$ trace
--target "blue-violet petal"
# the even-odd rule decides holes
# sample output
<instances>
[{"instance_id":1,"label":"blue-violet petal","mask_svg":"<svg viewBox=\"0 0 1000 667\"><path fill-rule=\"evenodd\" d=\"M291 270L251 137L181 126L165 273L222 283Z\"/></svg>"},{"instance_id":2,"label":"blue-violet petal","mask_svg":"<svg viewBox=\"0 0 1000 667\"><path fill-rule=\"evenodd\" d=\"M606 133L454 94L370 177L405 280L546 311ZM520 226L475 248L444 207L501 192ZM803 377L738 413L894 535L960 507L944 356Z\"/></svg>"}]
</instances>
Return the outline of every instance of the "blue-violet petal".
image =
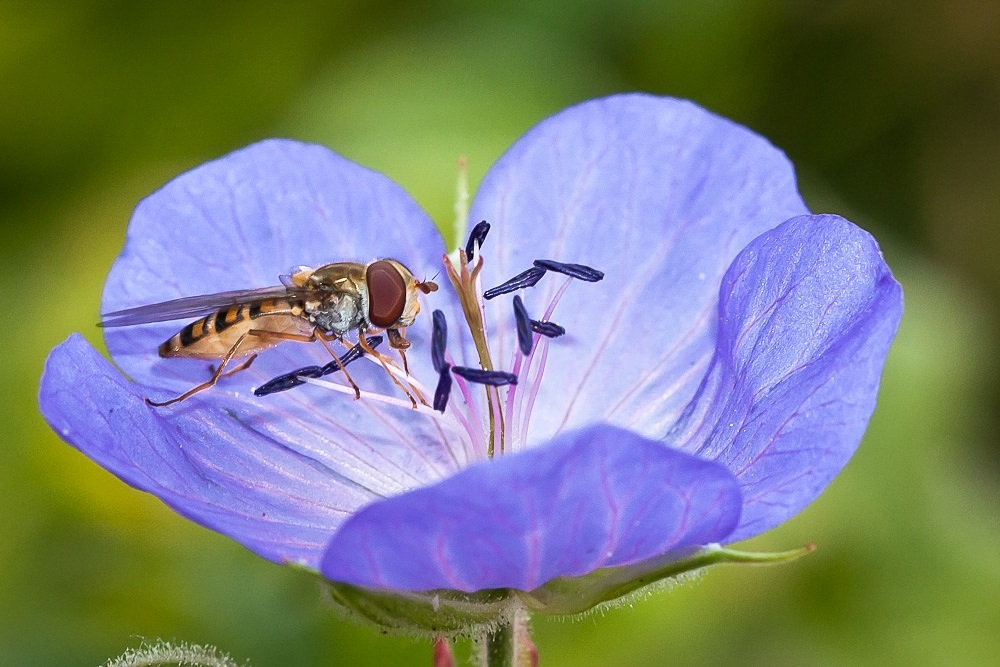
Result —
<instances>
[{"instance_id":1,"label":"blue-violet petal","mask_svg":"<svg viewBox=\"0 0 1000 667\"><path fill-rule=\"evenodd\" d=\"M470 467L437 484L370 505L353 516L332 539L322 563L322 574L333 580L362 586L408 590L454 589L468 592L492 588L532 589L556 577L582 575L599 568L631 564L678 549L723 540L739 519L741 499L732 476L723 466L691 456L615 427L600 425L560 436L544 446Z\"/></svg>"},{"instance_id":2,"label":"blue-violet petal","mask_svg":"<svg viewBox=\"0 0 1000 667\"><path fill-rule=\"evenodd\" d=\"M857 447L872 412L886 355L902 313L901 289L889 271L873 238L863 230L835 215L797 217L752 242L734 262L721 285L717 350L696 398L668 438L670 443L726 465L738 477L744 497L743 518L732 540L748 538L781 523L807 506L844 466Z\"/></svg>"},{"instance_id":3,"label":"blue-violet petal","mask_svg":"<svg viewBox=\"0 0 1000 667\"><path fill-rule=\"evenodd\" d=\"M499 285L541 258L583 264L605 272L603 282L572 284L563 295L552 318L569 332L548 348L546 376L539 393L524 443L543 443L559 431L596 422L608 422L657 439L674 423L690 400L714 353L719 283L735 256L754 238L793 216L809 212L797 192L793 170L785 156L757 134L685 101L635 94L594 100L572 107L539 123L514 144L487 173L471 207L470 219L487 219L493 224L482 274L483 286ZM494 361L502 366L509 364L518 346L513 317L508 300L499 298L485 303ZM568 278L552 273L522 294L528 312L540 320L556 292Z\"/></svg>"}]
</instances>

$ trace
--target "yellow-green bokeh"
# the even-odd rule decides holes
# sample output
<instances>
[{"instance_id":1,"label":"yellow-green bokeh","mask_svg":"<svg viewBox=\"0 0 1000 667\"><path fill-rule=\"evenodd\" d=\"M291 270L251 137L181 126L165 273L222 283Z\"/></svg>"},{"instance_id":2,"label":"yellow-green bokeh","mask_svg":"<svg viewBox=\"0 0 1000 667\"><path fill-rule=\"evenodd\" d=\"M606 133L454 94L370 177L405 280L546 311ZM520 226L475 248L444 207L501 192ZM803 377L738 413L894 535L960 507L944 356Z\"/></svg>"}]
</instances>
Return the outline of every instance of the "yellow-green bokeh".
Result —
<instances>
[{"instance_id":1,"label":"yellow-green bokeh","mask_svg":"<svg viewBox=\"0 0 1000 667\"><path fill-rule=\"evenodd\" d=\"M629 2L452 2L133 3L92 1L0 4L0 302L3 306L0 499L8 517L0 544L0 665L97 665L148 638L208 643L257 666L430 664L429 646L353 625L330 612L311 578L264 561L227 539L191 524L102 470L50 433L37 411L37 383L47 351L74 330L101 344L95 327L103 279L121 244L134 203L181 170L268 135L291 136L323 143L402 182L444 227L451 223L457 160L465 156L473 186L501 151L531 124L568 104L614 91L639 90L687 97L764 133L796 162L804 195L815 209L842 212L877 235L905 290L906 314L885 375L879 408L859 454L819 501L794 520L745 547L778 550L817 542L815 554L783 567L715 569L693 583L575 621L537 619L533 627L544 665L983 665L1000 663L1000 523L996 361L1000 176L1000 52L994 47L1000 15L972 2L910 4L904 13L888 1L815 3Z\"/></svg>"}]
</instances>

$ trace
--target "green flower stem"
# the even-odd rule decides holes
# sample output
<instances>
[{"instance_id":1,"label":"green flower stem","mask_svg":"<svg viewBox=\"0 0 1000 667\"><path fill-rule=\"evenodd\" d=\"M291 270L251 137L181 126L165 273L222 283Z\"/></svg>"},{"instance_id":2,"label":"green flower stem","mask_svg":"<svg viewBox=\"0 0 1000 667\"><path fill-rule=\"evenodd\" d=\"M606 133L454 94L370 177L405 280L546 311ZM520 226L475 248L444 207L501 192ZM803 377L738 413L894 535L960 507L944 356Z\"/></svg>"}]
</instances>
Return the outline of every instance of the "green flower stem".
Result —
<instances>
[{"instance_id":1,"label":"green flower stem","mask_svg":"<svg viewBox=\"0 0 1000 667\"><path fill-rule=\"evenodd\" d=\"M516 633L513 623L501 623L495 630L487 633L486 639L486 667L518 667L516 659L517 652L516 641Z\"/></svg>"},{"instance_id":2,"label":"green flower stem","mask_svg":"<svg viewBox=\"0 0 1000 667\"><path fill-rule=\"evenodd\" d=\"M537 667L538 663L537 650L531 638L528 623L530 619L528 612L522 607L518 607L509 618L486 634L485 649L485 667Z\"/></svg>"}]
</instances>

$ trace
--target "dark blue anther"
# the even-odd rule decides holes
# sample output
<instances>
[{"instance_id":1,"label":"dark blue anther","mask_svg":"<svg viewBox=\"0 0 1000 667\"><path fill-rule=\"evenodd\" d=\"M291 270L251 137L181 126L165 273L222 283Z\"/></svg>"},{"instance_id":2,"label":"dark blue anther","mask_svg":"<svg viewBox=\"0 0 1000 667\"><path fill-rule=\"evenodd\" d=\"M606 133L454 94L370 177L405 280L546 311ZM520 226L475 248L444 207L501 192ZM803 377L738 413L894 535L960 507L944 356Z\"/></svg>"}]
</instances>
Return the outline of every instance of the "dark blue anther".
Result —
<instances>
[{"instance_id":1,"label":"dark blue anther","mask_svg":"<svg viewBox=\"0 0 1000 667\"><path fill-rule=\"evenodd\" d=\"M476 224L470 234L465 249L466 255L468 262L472 262L475 254L475 247L478 246L481 248L490 229L490 224L484 220Z\"/></svg>"},{"instance_id":2,"label":"dark blue anther","mask_svg":"<svg viewBox=\"0 0 1000 667\"><path fill-rule=\"evenodd\" d=\"M433 404L433 409L438 411L444 413L450 394L452 384L451 369L450 365L445 363L439 372L439 380L435 392Z\"/></svg>"},{"instance_id":3,"label":"dark blue anther","mask_svg":"<svg viewBox=\"0 0 1000 667\"><path fill-rule=\"evenodd\" d=\"M538 259L533 262L534 266L540 268L559 273L588 282L596 282L603 279L604 273L591 267L579 264L563 263L552 260Z\"/></svg>"},{"instance_id":4,"label":"dark blue anther","mask_svg":"<svg viewBox=\"0 0 1000 667\"><path fill-rule=\"evenodd\" d=\"M260 397L288 390L306 383L302 378L318 378L339 371L340 367L336 361L331 361L322 367L314 366L303 367L288 373L275 377L254 390L254 395ZM356 344L340 358L341 365L345 366L350 363L362 357L365 353L360 344ZM378 335L365 338L370 348L375 348L383 342L383 337Z\"/></svg>"},{"instance_id":5,"label":"dark blue anther","mask_svg":"<svg viewBox=\"0 0 1000 667\"><path fill-rule=\"evenodd\" d=\"M345 366L356 360L361 358L365 353L364 349L359 343L351 347L340 359L341 364ZM337 372L340 368L335 360L332 360L323 366L323 375L328 375ZM383 337L380 335L365 337L369 347L373 349L380 345L383 341Z\"/></svg>"},{"instance_id":6,"label":"dark blue anther","mask_svg":"<svg viewBox=\"0 0 1000 667\"><path fill-rule=\"evenodd\" d=\"M519 289L534 286L541 278L545 273L545 269L538 267L532 267L503 283L493 288L486 290L483 296L487 301L497 296L515 291Z\"/></svg>"},{"instance_id":7,"label":"dark blue anther","mask_svg":"<svg viewBox=\"0 0 1000 667\"><path fill-rule=\"evenodd\" d=\"M526 356L530 354L532 348L533 338L533 334L531 324L531 320L520 296L514 296L513 302L517 334L519 347L522 353Z\"/></svg>"},{"instance_id":8,"label":"dark blue anther","mask_svg":"<svg viewBox=\"0 0 1000 667\"><path fill-rule=\"evenodd\" d=\"M553 322L546 321L530 320L530 326L532 331L540 334L549 338L555 338L564 335L566 332L565 328Z\"/></svg>"},{"instance_id":9,"label":"dark blue anther","mask_svg":"<svg viewBox=\"0 0 1000 667\"><path fill-rule=\"evenodd\" d=\"M447 325L444 313L440 310L434 310L432 316L433 322L431 348L432 360L434 369L440 373L445 365L444 356L447 343Z\"/></svg>"},{"instance_id":10,"label":"dark blue anther","mask_svg":"<svg viewBox=\"0 0 1000 667\"><path fill-rule=\"evenodd\" d=\"M309 366L275 377L254 390L254 395L260 397L287 390L305 383L300 377L318 378L324 374L322 368L317 366Z\"/></svg>"},{"instance_id":11,"label":"dark blue anther","mask_svg":"<svg viewBox=\"0 0 1000 667\"><path fill-rule=\"evenodd\" d=\"M453 366L451 370L455 374L471 382L493 386L502 386L506 385L517 384L517 377L515 374L503 371L490 371L467 367Z\"/></svg>"}]
</instances>

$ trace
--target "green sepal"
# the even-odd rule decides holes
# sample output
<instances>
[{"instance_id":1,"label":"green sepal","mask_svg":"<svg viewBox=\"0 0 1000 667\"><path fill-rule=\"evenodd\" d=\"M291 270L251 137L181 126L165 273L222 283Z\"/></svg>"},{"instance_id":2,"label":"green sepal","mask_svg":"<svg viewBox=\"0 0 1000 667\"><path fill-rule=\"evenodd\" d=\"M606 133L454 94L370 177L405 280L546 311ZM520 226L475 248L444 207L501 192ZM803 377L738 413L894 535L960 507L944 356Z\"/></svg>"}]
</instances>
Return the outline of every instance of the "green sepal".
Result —
<instances>
[{"instance_id":1,"label":"green sepal","mask_svg":"<svg viewBox=\"0 0 1000 667\"><path fill-rule=\"evenodd\" d=\"M728 549L718 545L709 545L682 554L672 553L633 565L600 569L583 576L556 578L529 592L507 589L490 589L469 593L446 589L421 592L412 592L376 589L328 581L324 582L332 602L354 616L372 623L384 631L428 637L471 637L493 632L498 627L509 624L518 610L550 615L576 615L629 595L643 588L711 566L723 564L777 564L794 560L814 551L813 545L783 552L748 552Z\"/></svg>"},{"instance_id":2,"label":"green sepal","mask_svg":"<svg viewBox=\"0 0 1000 667\"><path fill-rule=\"evenodd\" d=\"M355 617L359 617L374 624L384 631L431 637L469 637L492 631L501 624L509 622L519 605L517 597L508 589L491 589L468 593L447 589L422 592L411 592L375 589L327 581L326 587L332 601Z\"/></svg>"},{"instance_id":3,"label":"green sepal","mask_svg":"<svg viewBox=\"0 0 1000 667\"><path fill-rule=\"evenodd\" d=\"M648 586L711 566L723 564L777 564L792 561L815 550L814 544L785 552L748 552L728 549L718 545L708 545L682 555L673 553L632 565L600 569L583 576L557 578L532 591L518 594L525 607L532 612L553 615L573 615L586 612L601 604L617 600Z\"/></svg>"}]
</instances>

